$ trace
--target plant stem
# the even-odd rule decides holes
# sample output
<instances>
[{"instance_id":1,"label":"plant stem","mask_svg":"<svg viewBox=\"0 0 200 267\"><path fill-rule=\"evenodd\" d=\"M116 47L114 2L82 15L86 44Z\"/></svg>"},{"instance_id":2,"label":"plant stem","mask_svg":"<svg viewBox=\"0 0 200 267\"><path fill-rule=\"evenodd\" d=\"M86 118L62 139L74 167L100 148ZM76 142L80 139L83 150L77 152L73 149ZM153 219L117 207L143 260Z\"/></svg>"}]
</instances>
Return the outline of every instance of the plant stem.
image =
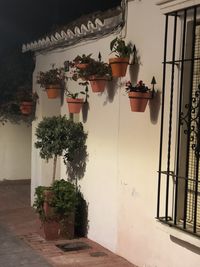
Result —
<instances>
[{"instance_id":1,"label":"plant stem","mask_svg":"<svg viewBox=\"0 0 200 267\"><path fill-rule=\"evenodd\" d=\"M57 156L58 155L55 155L53 161L53 183L55 180L56 170Z\"/></svg>"}]
</instances>

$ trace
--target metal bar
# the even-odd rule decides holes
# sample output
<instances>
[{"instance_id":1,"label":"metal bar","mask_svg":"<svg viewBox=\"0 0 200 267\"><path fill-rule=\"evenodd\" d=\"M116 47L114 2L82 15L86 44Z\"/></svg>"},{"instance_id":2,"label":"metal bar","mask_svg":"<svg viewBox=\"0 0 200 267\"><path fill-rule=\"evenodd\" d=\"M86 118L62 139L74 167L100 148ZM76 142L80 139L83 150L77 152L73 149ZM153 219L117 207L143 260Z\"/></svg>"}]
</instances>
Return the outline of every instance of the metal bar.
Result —
<instances>
[{"instance_id":1,"label":"metal bar","mask_svg":"<svg viewBox=\"0 0 200 267\"><path fill-rule=\"evenodd\" d=\"M191 123L191 119L192 101L192 96L193 82L194 64L195 43L195 38L196 20L196 7L194 7L193 10L193 30L192 35L193 33L192 40L192 53L191 58L192 60L191 65L190 82L190 86L189 105L189 110L188 123L188 127L187 146L187 152L186 169L186 177L188 177L189 167L188 163L189 161L190 143ZM183 226L185 230L186 228L187 210L187 203L188 193L187 195L188 189L188 182L187 179L185 184L184 207L184 211Z\"/></svg>"},{"instance_id":2,"label":"metal bar","mask_svg":"<svg viewBox=\"0 0 200 267\"><path fill-rule=\"evenodd\" d=\"M170 169L170 165L171 149L172 128L172 124L173 108L173 101L174 83L174 79L175 63L172 64L171 77L171 86L170 101L170 105L169 122L168 141L168 146L167 165L167 170L169 173ZM176 60L175 59L176 51L176 43L177 25L177 15L175 15L174 18L174 25L173 42L172 61ZM166 186L166 195L165 216L167 219L168 215L168 204L169 198L169 175L167 175Z\"/></svg>"},{"instance_id":3,"label":"metal bar","mask_svg":"<svg viewBox=\"0 0 200 267\"><path fill-rule=\"evenodd\" d=\"M168 64L171 64L175 62L176 63L178 63L187 62L200 60L200 57L196 57L198 58L190 59L183 59L172 61L167 61L164 63Z\"/></svg>"},{"instance_id":4,"label":"metal bar","mask_svg":"<svg viewBox=\"0 0 200 267\"><path fill-rule=\"evenodd\" d=\"M180 121L181 117L182 101L183 84L184 64L185 45L186 29L186 24L187 12L185 9L184 14L183 32L182 47L182 64L180 81L180 85L179 100L179 105L178 124L178 134L177 145L177 149L176 168L176 174L178 177L179 171L179 161L180 143L181 124ZM175 197L175 201L174 218L174 224L176 224L177 220L177 215L178 197L178 193L179 179L176 179Z\"/></svg>"},{"instance_id":5,"label":"metal bar","mask_svg":"<svg viewBox=\"0 0 200 267\"><path fill-rule=\"evenodd\" d=\"M172 177L174 177L180 179L191 181L197 182L196 181L196 179L189 178L185 177L179 176L176 175L171 172L168 173L167 171L162 171L159 173L166 175L167 176L168 175ZM200 180L198 180L198 183L200 183Z\"/></svg>"},{"instance_id":6,"label":"metal bar","mask_svg":"<svg viewBox=\"0 0 200 267\"><path fill-rule=\"evenodd\" d=\"M167 48L168 30L168 15L166 15L165 25L165 29L164 48L164 56L163 73L162 92L162 98L161 115L161 119L160 138L160 142L159 161L159 166L158 183L157 202L157 218L159 218L160 210L160 194L161 180L161 176L162 158L163 138L164 117L164 113L165 101L164 103L165 98L165 94L166 78L166 63L165 65L167 54Z\"/></svg>"}]
</instances>

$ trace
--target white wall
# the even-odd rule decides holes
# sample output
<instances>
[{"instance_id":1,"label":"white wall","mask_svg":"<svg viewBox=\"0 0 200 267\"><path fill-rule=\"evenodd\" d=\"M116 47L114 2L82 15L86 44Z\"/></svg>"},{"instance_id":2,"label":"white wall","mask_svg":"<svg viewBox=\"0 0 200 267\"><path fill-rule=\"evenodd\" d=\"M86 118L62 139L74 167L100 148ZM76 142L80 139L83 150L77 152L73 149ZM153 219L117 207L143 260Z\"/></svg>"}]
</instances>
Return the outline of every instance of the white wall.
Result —
<instances>
[{"instance_id":1,"label":"white wall","mask_svg":"<svg viewBox=\"0 0 200 267\"><path fill-rule=\"evenodd\" d=\"M164 25L164 18L153 0L144 0L142 1L130 1L128 11L127 35L126 40L131 40L137 47L141 61L138 69L135 65L127 74L126 78L112 81L103 94L95 94L90 91L88 118L84 126L88 134L87 144L89 156L85 176L80 182L85 197L89 204L89 230L88 237L124 257L133 263L141 267L199 267L200 256L186 244L182 244L174 239L164 230L160 226L156 219L157 176L159 152L160 112L159 94L148 106L145 113L131 113L129 105L129 101L121 82L132 79L133 83L140 79L150 86L151 78L155 76L157 83L156 87L160 92L162 80L162 72ZM78 45L74 47L58 50L38 55L35 73L40 70L49 68L51 63L56 63L57 67L62 65L64 60L72 60L77 55L93 53L93 57L97 57L100 50L104 61L108 61L109 53L109 44L114 35L101 39ZM42 176L35 175L41 167L36 161L40 161L37 152L33 150L34 167L32 171L33 182L37 185L36 176L40 178L40 183L45 182ZM69 81L68 86L71 91L77 91L77 83ZM61 108L61 114L67 114L66 102ZM61 164L61 175L63 178L66 172L65 166ZM49 103L49 108L52 112L53 103ZM76 119L82 121L81 113Z\"/></svg>"},{"instance_id":2,"label":"white wall","mask_svg":"<svg viewBox=\"0 0 200 267\"><path fill-rule=\"evenodd\" d=\"M31 165L31 127L26 127L28 126L24 124L16 125L8 123L0 126L0 160L1 164L0 173L0 180L9 179L7 180L30 179L31 177L31 171L30 173Z\"/></svg>"}]
</instances>

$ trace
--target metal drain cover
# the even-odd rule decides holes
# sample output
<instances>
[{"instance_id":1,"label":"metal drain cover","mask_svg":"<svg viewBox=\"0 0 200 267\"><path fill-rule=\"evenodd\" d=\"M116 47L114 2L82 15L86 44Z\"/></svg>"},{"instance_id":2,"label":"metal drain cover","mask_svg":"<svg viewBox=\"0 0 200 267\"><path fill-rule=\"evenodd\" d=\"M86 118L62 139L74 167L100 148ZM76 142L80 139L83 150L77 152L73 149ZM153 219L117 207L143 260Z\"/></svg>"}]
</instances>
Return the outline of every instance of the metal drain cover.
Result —
<instances>
[{"instance_id":1,"label":"metal drain cover","mask_svg":"<svg viewBox=\"0 0 200 267\"><path fill-rule=\"evenodd\" d=\"M107 254L103 252L94 252L90 253L90 256L95 257L100 257L107 256Z\"/></svg>"},{"instance_id":2,"label":"metal drain cover","mask_svg":"<svg viewBox=\"0 0 200 267\"><path fill-rule=\"evenodd\" d=\"M70 243L60 244L56 245L58 248L65 252L76 251L87 249L92 248L89 245L83 242L72 242L74 243Z\"/></svg>"}]
</instances>

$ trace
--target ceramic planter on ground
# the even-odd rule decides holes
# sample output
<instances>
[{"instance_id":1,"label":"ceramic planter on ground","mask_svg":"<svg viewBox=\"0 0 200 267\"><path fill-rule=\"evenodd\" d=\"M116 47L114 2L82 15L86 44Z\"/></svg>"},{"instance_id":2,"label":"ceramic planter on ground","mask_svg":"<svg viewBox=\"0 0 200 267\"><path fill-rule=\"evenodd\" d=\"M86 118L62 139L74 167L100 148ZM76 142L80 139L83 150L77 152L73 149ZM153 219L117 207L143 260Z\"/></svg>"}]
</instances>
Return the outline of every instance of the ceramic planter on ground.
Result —
<instances>
[{"instance_id":1,"label":"ceramic planter on ground","mask_svg":"<svg viewBox=\"0 0 200 267\"><path fill-rule=\"evenodd\" d=\"M105 90L107 79L106 77L101 77L91 76L89 80L90 82L91 87L93 92L103 92Z\"/></svg>"},{"instance_id":2,"label":"ceramic planter on ground","mask_svg":"<svg viewBox=\"0 0 200 267\"><path fill-rule=\"evenodd\" d=\"M59 97L60 93L61 86L58 84L56 85L46 85L45 90L46 88L47 95L49 99L54 99L58 97Z\"/></svg>"},{"instance_id":3,"label":"ceramic planter on ground","mask_svg":"<svg viewBox=\"0 0 200 267\"><path fill-rule=\"evenodd\" d=\"M75 218L74 213L71 213L70 215L65 218L64 217L61 221L58 216L57 218L44 221L43 226L45 238L47 240L56 240L60 238L70 239L74 238L74 228ZM43 207L44 208L44 212L46 217L53 218L54 214L54 208L52 207L48 204L51 199L53 196L53 192L50 190L45 190L44 193L45 199Z\"/></svg>"},{"instance_id":4,"label":"ceramic planter on ground","mask_svg":"<svg viewBox=\"0 0 200 267\"><path fill-rule=\"evenodd\" d=\"M129 58L123 58L120 57L116 58L111 58L109 59L109 63L111 67L112 71L112 76L115 77L124 77L126 74L127 69L129 62Z\"/></svg>"},{"instance_id":5,"label":"ceramic planter on ground","mask_svg":"<svg viewBox=\"0 0 200 267\"><path fill-rule=\"evenodd\" d=\"M66 100L68 104L69 113L80 113L80 111L84 102L84 100L80 98L67 98Z\"/></svg>"},{"instance_id":6,"label":"ceramic planter on ground","mask_svg":"<svg viewBox=\"0 0 200 267\"><path fill-rule=\"evenodd\" d=\"M28 101L24 101L20 103L20 110L23 115L30 115L32 112L33 106L33 102Z\"/></svg>"},{"instance_id":7,"label":"ceramic planter on ground","mask_svg":"<svg viewBox=\"0 0 200 267\"><path fill-rule=\"evenodd\" d=\"M130 92L128 93L130 101L131 109L132 112L144 112L145 110L149 99L151 99L152 93L150 92L144 92L146 93L138 92Z\"/></svg>"}]
</instances>

